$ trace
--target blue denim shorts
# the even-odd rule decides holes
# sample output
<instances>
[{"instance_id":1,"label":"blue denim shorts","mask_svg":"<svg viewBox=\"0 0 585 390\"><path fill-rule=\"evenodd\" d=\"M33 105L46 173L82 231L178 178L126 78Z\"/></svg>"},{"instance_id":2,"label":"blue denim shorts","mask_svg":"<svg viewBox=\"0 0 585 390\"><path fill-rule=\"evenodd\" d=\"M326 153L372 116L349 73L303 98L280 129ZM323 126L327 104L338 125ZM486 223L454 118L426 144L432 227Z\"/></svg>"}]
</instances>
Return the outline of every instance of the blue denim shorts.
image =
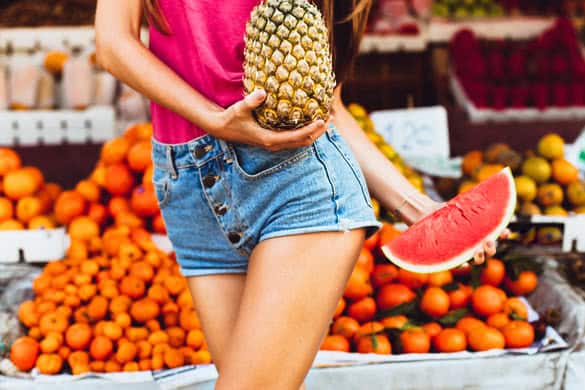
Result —
<instances>
[{"instance_id":1,"label":"blue denim shorts","mask_svg":"<svg viewBox=\"0 0 585 390\"><path fill-rule=\"evenodd\" d=\"M348 147L335 128L331 128L310 146L274 152L251 146L227 143L210 135L204 136L183 144L162 144L153 139L154 184L160 208L183 275L188 276L246 272L250 254L258 243L269 238L315 232L338 231L366 228L368 235L374 232L381 226L375 217L363 174Z\"/></svg>"}]
</instances>

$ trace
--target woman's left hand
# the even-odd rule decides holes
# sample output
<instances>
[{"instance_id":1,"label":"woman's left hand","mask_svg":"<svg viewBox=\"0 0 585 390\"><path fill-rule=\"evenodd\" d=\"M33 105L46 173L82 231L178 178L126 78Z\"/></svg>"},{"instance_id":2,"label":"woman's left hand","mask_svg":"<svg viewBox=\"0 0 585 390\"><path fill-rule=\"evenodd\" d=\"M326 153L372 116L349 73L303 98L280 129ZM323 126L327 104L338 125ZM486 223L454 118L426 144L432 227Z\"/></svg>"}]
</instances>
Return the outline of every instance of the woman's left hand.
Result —
<instances>
[{"instance_id":1,"label":"woman's left hand","mask_svg":"<svg viewBox=\"0 0 585 390\"><path fill-rule=\"evenodd\" d=\"M488 258L493 257L496 253L496 241L487 240L483 242L482 248L475 253L473 259L473 263L477 265L484 263ZM431 213L444 206L445 203L436 202L432 202L426 206L426 210L422 211L421 218ZM505 239L510 233L508 229L505 229L499 236L500 239Z\"/></svg>"}]
</instances>

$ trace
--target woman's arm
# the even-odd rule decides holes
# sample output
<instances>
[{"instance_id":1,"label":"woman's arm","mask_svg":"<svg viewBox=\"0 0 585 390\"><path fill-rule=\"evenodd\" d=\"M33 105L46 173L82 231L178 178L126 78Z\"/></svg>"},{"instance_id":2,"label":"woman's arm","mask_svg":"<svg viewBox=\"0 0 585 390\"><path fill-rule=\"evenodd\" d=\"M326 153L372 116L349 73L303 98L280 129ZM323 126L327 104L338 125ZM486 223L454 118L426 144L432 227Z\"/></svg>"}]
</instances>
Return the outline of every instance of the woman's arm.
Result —
<instances>
[{"instance_id":1,"label":"woman's arm","mask_svg":"<svg viewBox=\"0 0 585 390\"><path fill-rule=\"evenodd\" d=\"M346 108L341 99L341 87L338 87L335 92L333 107L334 115L334 123L350 146L363 171L371 193L386 209L391 210L399 209L404 222L410 225L437 208L439 204L417 190L378 149L370 140L353 117Z\"/></svg>"},{"instance_id":2,"label":"woman's arm","mask_svg":"<svg viewBox=\"0 0 585 390\"><path fill-rule=\"evenodd\" d=\"M152 100L179 114L200 128L219 138L235 142L257 145L273 150L303 146L310 144L327 129L323 121L317 121L297 131L291 132L278 132L264 129L257 124L252 115L252 110L261 104L265 98L265 92L257 91L226 109L219 106L206 98L192 87L142 45L139 37L142 14L142 0L99 0L97 4L95 25L96 31L96 51L98 63L117 78Z\"/></svg>"}]
</instances>

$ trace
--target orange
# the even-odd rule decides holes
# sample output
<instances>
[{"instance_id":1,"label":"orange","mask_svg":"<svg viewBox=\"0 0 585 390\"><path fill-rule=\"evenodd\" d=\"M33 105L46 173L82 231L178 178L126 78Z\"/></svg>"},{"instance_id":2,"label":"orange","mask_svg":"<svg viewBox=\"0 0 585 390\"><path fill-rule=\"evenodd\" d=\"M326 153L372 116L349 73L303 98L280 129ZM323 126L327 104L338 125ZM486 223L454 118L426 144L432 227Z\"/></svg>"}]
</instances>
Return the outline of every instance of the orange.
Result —
<instances>
[{"instance_id":1,"label":"orange","mask_svg":"<svg viewBox=\"0 0 585 390\"><path fill-rule=\"evenodd\" d=\"M89 368L91 372L104 372L105 370L105 363L106 362L97 360L98 361L91 361L89 364Z\"/></svg>"},{"instance_id":2,"label":"orange","mask_svg":"<svg viewBox=\"0 0 585 390\"><path fill-rule=\"evenodd\" d=\"M98 202L100 199L101 191L99 187L95 182L88 180L82 180L76 185L75 190L84 197L87 202Z\"/></svg>"},{"instance_id":3,"label":"orange","mask_svg":"<svg viewBox=\"0 0 585 390\"><path fill-rule=\"evenodd\" d=\"M458 329L452 328L447 328L440 331L433 339L433 343L434 347L437 352L448 353L464 351L467 347L467 341L466 336L464 332Z\"/></svg>"},{"instance_id":4,"label":"orange","mask_svg":"<svg viewBox=\"0 0 585 390\"><path fill-rule=\"evenodd\" d=\"M128 361L125 365L124 363L123 370L125 372L134 372L139 371L139 367L137 362L133 361L129 362Z\"/></svg>"},{"instance_id":5,"label":"orange","mask_svg":"<svg viewBox=\"0 0 585 390\"><path fill-rule=\"evenodd\" d=\"M472 306L474 311L481 316L488 316L499 312L503 310L504 300L496 288L490 285L482 285L475 290L472 294Z\"/></svg>"},{"instance_id":6,"label":"orange","mask_svg":"<svg viewBox=\"0 0 585 390\"><path fill-rule=\"evenodd\" d=\"M22 302L19 307L17 315L19 320L27 327L32 327L38 325L40 317L34 302L30 300ZM33 290L38 293L34 287L33 283Z\"/></svg>"},{"instance_id":7,"label":"orange","mask_svg":"<svg viewBox=\"0 0 585 390\"><path fill-rule=\"evenodd\" d=\"M134 276L126 276L121 280L120 287L120 292L125 295L131 298L135 299L139 298L143 296L145 292L145 284L143 280L138 278Z\"/></svg>"},{"instance_id":8,"label":"orange","mask_svg":"<svg viewBox=\"0 0 585 390\"><path fill-rule=\"evenodd\" d=\"M55 75L61 74L62 71L65 64L69 58L69 54L63 51L52 50L47 52L44 59L43 65L46 70L51 73Z\"/></svg>"},{"instance_id":9,"label":"orange","mask_svg":"<svg viewBox=\"0 0 585 390\"><path fill-rule=\"evenodd\" d=\"M130 143L126 138L122 137L118 137L110 140L105 143L102 148L100 158L103 163L108 164L116 164L124 162L127 154L130 147Z\"/></svg>"},{"instance_id":10,"label":"orange","mask_svg":"<svg viewBox=\"0 0 585 390\"><path fill-rule=\"evenodd\" d=\"M68 322L67 318L60 314L53 312L43 315L40 319L39 325L41 334L46 335L50 332L62 333L66 330L68 326Z\"/></svg>"},{"instance_id":11,"label":"orange","mask_svg":"<svg viewBox=\"0 0 585 390\"><path fill-rule=\"evenodd\" d=\"M138 341L145 340L147 339L149 335L149 331L147 328L143 327L128 327L126 330L126 336L128 340L134 342ZM127 314L125 313L120 313L119 315L123 314Z\"/></svg>"},{"instance_id":12,"label":"orange","mask_svg":"<svg viewBox=\"0 0 585 390\"><path fill-rule=\"evenodd\" d=\"M113 298L110 303L109 309L112 314L116 314L124 312L127 312L129 308L131 303L131 299L128 296L124 295L120 295L118 296Z\"/></svg>"},{"instance_id":13,"label":"orange","mask_svg":"<svg viewBox=\"0 0 585 390\"><path fill-rule=\"evenodd\" d=\"M398 276L398 268L392 264L376 264L372 272L371 277L371 282L374 287L378 288L384 285L389 284L396 280Z\"/></svg>"},{"instance_id":14,"label":"orange","mask_svg":"<svg viewBox=\"0 0 585 390\"><path fill-rule=\"evenodd\" d=\"M164 361L167 367L170 368L174 368L182 366L185 364L184 356L179 350L171 348L168 348L164 353Z\"/></svg>"},{"instance_id":15,"label":"orange","mask_svg":"<svg viewBox=\"0 0 585 390\"><path fill-rule=\"evenodd\" d=\"M135 321L144 323L145 322L155 318L159 315L160 311L158 304L153 300L149 298L143 298L143 299L136 301L131 304L130 310L130 314Z\"/></svg>"},{"instance_id":16,"label":"orange","mask_svg":"<svg viewBox=\"0 0 585 390\"><path fill-rule=\"evenodd\" d=\"M94 338L91 343L89 350L90 354L93 359L104 361L110 357L113 352L113 344L111 340L107 337L102 335L99 335Z\"/></svg>"},{"instance_id":17,"label":"orange","mask_svg":"<svg viewBox=\"0 0 585 390\"><path fill-rule=\"evenodd\" d=\"M479 327L475 328L468 334L468 338L469 346L475 351L484 351L494 349L503 349L505 346L505 339L502 333L498 330L494 328L485 326L487 327Z\"/></svg>"},{"instance_id":18,"label":"orange","mask_svg":"<svg viewBox=\"0 0 585 390\"><path fill-rule=\"evenodd\" d=\"M362 248L358 257L356 264L356 266L361 268L367 272L368 274L372 272L374 268L374 258L371 252L367 249L366 248Z\"/></svg>"},{"instance_id":19,"label":"orange","mask_svg":"<svg viewBox=\"0 0 585 390\"><path fill-rule=\"evenodd\" d=\"M154 188L153 179L154 168L151 164L150 166L148 166L144 172L142 179L142 185L146 188Z\"/></svg>"},{"instance_id":20,"label":"orange","mask_svg":"<svg viewBox=\"0 0 585 390\"><path fill-rule=\"evenodd\" d=\"M163 354L158 354L160 355L153 355L153 356L151 360L151 369L154 370L159 370L163 368L164 367L164 363Z\"/></svg>"},{"instance_id":21,"label":"orange","mask_svg":"<svg viewBox=\"0 0 585 390\"><path fill-rule=\"evenodd\" d=\"M431 322L422 326L423 330L430 336L431 340L441 332L443 328L442 327L439 323L435 322Z\"/></svg>"},{"instance_id":22,"label":"orange","mask_svg":"<svg viewBox=\"0 0 585 390\"><path fill-rule=\"evenodd\" d=\"M9 199L4 197L0 197L0 222L1 222L12 219L14 215L14 207L12 201Z\"/></svg>"},{"instance_id":23,"label":"orange","mask_svg":"<svg viewBox=\"0 0 585 390\"><path fill-rule=\"evenodd\" d=\"M380 310L390 309L404 303L412 301L416 296L416 295L411 289L406 286L402 284L388 284L381 287L377 294L376 302Z\"/></svg>"},{"instance_id":24,"label":"orange","mask_svg":"<svg viewBox=\"0 0 585 390\"><path fill-rule=\"evenodd\" d=\"M107 314L109 305L109 301L104 297L100 295L96 295L98 296L93 297L89 304L87 308L88 313L92 321L97 321L101 320L105 318Z\"/></svg>"},{"instance_id":25,"label":"orange","mask_svg":"<svg viewBox=\"0 0 585 390\"><path fill-rule=\"evenodd\" d=\"M19 221L12 219L11 219L1 222L0 223L0 231L7 231L24 230L24 225Z\"/></svg>"},{"instance_id":26,"label":"orange","mask_svg":"<svg viewBox=\"0 0 585 390\"><path fill-rule=\"evenodd\" d=\"M379 245L382 246L388 243L401 234L401 232L394 227L392 223L383 222L381 229L378 231L379 235Z\"/></svg>"},{"instance_id":27,"label":"orange","mask_svg":"<svg viewBox=\"0 0 585 390\"><path fill-rule=\"evenodd\" d=\"M521 296L529 294L534 291L537 286L538 282L538 276L532 271L521 271L516 280L512 280L510 277L506 277L504 284L507 290L511 292L512 294Z\"/></svg>"},{"instance_id":28,"label":"orange","mask_svg":"<svg viewBox=\"0 0 585 390\"><path fill-rule=\"evenodd\" d=\"M462 162L462 171L466 176L471 177L480 167L483 163L483 155L482 151L478 150L472 150L464 155Z\"/></svg>"},{"instance_id":29,"label":"orange","mask_svg":"<svg viewBox=\"0 0 585 390\"><path fill-rule=\"evenodd\" d=\"M198 349L203 345L204 339L204 335L202 331L197 329L192 329L194 330L190 330L187 334L186 341L186 345L194 349ZM358 329L359 328L359 324L357 324ZM344 317L347 318L349 317Z\"/></svg>"},{"instance_id":30,"label":"orange","mask_svg":"<svg viewBox=\"0 0 585 390\"><path fill-rule=\"evenodd\" d=\"M505 313L497 313L489 316L486 320L486 324L490 327L498 329L502 329L505 326L510 322L509 316Z\"/></svg>"},{"instance_id":31,"label":"orange","mask_svg":"<svg viewBox=\"0 0 585 390\"><path fill-rule=\"evenodd\" d=\"M137 348L135 344L130 342L125 342L118 345L118 348L115 355L116 359L120 364L124 364L130 362L134 360L137 354Z\"/></svg>"},{"instance_id":32,"label":"orange","mask_svg":"<svg viewBox=\"0 0 585 390\"><path fill-rule=\"evenodd\" d=\"M362 353L390 354L392 353L392 349L391 344L387 336L383 334L377 334L379 335L365 336L361 337L358 342L357 347L357 352Z\"/></svg>"},{"instance_id":33,"label":"orange","mask_svg":"<svg viewBox=\"0 0 585 390\"><path fill-rule=\"evenodd\" d=\"M32 230L41 229L52 229L56 227L55 222L52 217L47 216L43 215L39 215L39 216L34 217L29 221L28 225L28 229Z\"/></svg>"},{"instance_id":34,"label":"orange","mask_svg":"<svg viewBox=\"0 0 585 390\"><path fill-rule=\"evenodd\" d=\"M88 208L87 216L94 221L100 226L104 225L106 221L108 216L108 212L107 207L103 205L98 203L91 203Z\"/></svg>"},{"instance_id":35,"label":"orange","mask_svg":"<svg viewBox=\"0 0 585 390\"><path fill-rule=\"evenodd\" d=\"M424 274L416 273L402 269L399 269L398 280L403 284L408 287L412 289L416 289L421 287L428 283L429 278L429 274Z\"/></svg>"},{"instance_id":36,"label":"orange","mask_svg":"<svg viewBox=\"0 0 585 390\"><path fill-rule=\"evenodd\" d=\"M139 359L146 359L150 357L152 352L152 346L148 341L144 340L141 340L136 343L137 349L137 355Z\"/></svg>"},{"instance_id":37,"label":"orange","mask_svg":"<svg viewBox=\"0 0 585 390\"><path fill-rule=\"evenodd\" d=\"M108 212L114 217L115 217L122 212L130 212L130 205L129 200L124 197L120 196L113 196L108 203Z\"/></svg>"},{"instance_id":38,"label":"orange","mask_svg":"<svg viewBox=\"0 0 585 390\"><path fill-rule=\"evenodd\" d=\"M117 214L114 219L116 226L126 226L130 228L138 228L144 226L144 221L131 211L124 211Z\"/></svg>"},{"instance_id":39,"label":"orange","mask_svg":"<svg viewBox=\"0 0 585 390\"><path fill-rule=\"evenodd\" d=\"M122 369L121 365L116 361L114 360L107 360L105 364L105 372L120 372Z\"/></svg>"},{"instance_id":40,"label":"orange","mask_svg":"<svg viewBox=\"0 0 585 390\"><path fill-rule=\"evenodd\" d=\"M466 334L468 334L474 329L478 327L485 327L485 323L482 321L476 318L472 317L464 317L457 322L456 327L457 329L462 331Z\"/></svg>"},{"instance_id":41,"label":"orange","mask_svg":"<svg viewBox=\"0 0 585 390\"><path fill-rule=\"evenodd\" d=\"M153 188L141 186L136 187L132 193L130 202L131 206L133 212L140 217L151 217L156 215L159 213L159 209L157 199Z\"/></svg>"},{"instance_id":42,"label":"orange","mask_svg":"<svg viewBox=\"0 0 585 390\"><path fill-rule=\"evenodd\" d=\"M349 305L347 311L348 316L352 317L361 323L371 320L374 316L376 312L376 301L371 297L366 297Z\"/></svg>"},{"instance_id":43,"label":"orange","mask_svg":"<svg viewBox=\"0 0 585 390\"><path fill-rule=\"evenodd\" d=\"M154 277L154 269L150 264L145 261L139 261L133 263L130 267L129 274L142 280L145 282L151 282ZM167 296L168 299L168 293Z\"/></svg>"},{"instance_id":44,"label":"orange","mask_svg":"<svg viewBox=\"0 0 585 390\"><path fill-rule=\"evenodd\" d=\"M88 365L89 363L89 357L90 359L88 352L79 350L80 351L75 351L70 353L67 360L68 364L73 368L77 366L78 367L83 367Z\"/></svg>"},{"instance_id":45,"label":"orange","mask_svg":"<svg viewBox=\"0 0 585 390\"><path fill-rule=\"evenodd\" d=\"M115 341L120 339L122 337L123 333L121 326L113 321L107 321L103 323L102 329L103 335L111 340Z\"/></svg>"},{"instance_id":46,"label":"orange","mask_svg":"<svg viewBox=\"0 0 585 390\"><path fill-rule=\"evenodd\" d=\"M343 316L336 319L333 324L331 331L333 335L339 335L343 336L348 339L351 339L360 328L358 321L353 318L347 316Z\"/></svg>"},{"instance_id":47,"label":"orange","mask_svg":"<svg viewBox=\"0 0 585 390\"><path fill-rule=\"evenodd\" d=\"M162 234L164 234L163 235L167 233L166 228L164 221L164 220L161 214L158 214L153 218L152 223L152 227L155 233Z\"/></svg>"},{"instance_id":48,"label":"orange","mask_svg":"<svg viewBox=\"0 0 585 390\"><path fill-rule=\"evenodd\" d=\"M350 345L348 340L344 336L340 335L327 335L320 346L320 350L335 351L350 352Z\"/></svg>"},{"instance_id":49,"label":"orange","mask_svg":"<svg viewBox=\"0 0 585 390\"><path fill-rule=\"evenodd\" d=\"M431 339L429 335L423 329L419 328L413 328L415 329L406 330L401 333L400 336L401 345L402 349L402 353L429 353L431 346Z\"/></svg>"},{"instance_id":50,"label":"orange","mask_svg":"<svg viewBox=\"0 0 585 390\"><path fill-rule=\"evenodd\" d=\"M358 300L364 298L372 293L372 288L369 282L369 275L367 271L359 267L355 267L353 270L347 283L343 295L344 297L351 300Z\"/></svg>"},{"instance_id":51,"label":"orange","mask_svg":"<svg viewBox=\"0 0 585 390\"><path fill-rule=\"evenodd\" d=\"M168 342L171 347L177 348L183 345L185 341L186 336L186 332L181 327L173 326L168 328L167 327L166 331L169 337L169 341Z\"/></svg>"},{"instance_id":52,"label":"orange","mask_svg":"<svg viewBox=\"0 0 585 390\"><path fill-rule=\"evenodd\" d=\"M118 196L123 196L128 194L131 192L134 185L134 179L132 174L125 164L114 164L106 167L104 187L111 195Z\"/></svg>"},{"instance_id":53,"label":"orange","mask_svg":"<svg viewBox=\"0 0 585 390\"><path fill-rule=\"evenodd\" d=\"M342 296L338 301L333 317L334 319L340 316L343 312L346 306L346 302L344 298Z\"/></svg>"},{"instance_id":54,"label":"orange","mask_svg":"<svg viewBox=\"0 0 585 390\"><path fill-rule=\"evenodd\" d=\"M99 236L100 230L99 225L94 220L89 217L85 216L80 216L74 218L70 223L68 231L71 238L75 240L88 241L93 238Z\"/></svg>"},{"instance_id":55,"label":"orange","mask_svg":"<svg viewBox=\"0 0 585 390\"><path fill-rule=\"evenodd\" d=\"M77 191L65 191L60 194L55 203L54 210L56 220L62 224L68 224L75 218L82 215L85 211L86 207L86 201Z\"/></svg>"},{"instance_id":56,"label":"orange","mask_svg":"<svg viewBox=\"0 0 585 390\"><path fill-rule=\"evenodd\" d=\"M15 340L12 345L10 351L10 358L13 364L21 371L28 371L34 367L40 351L40 346L38 342L32 338L27 336L23 336ZM0 148L0 165L2 156Z\"/></svg>"},{"instance_id":57,"label":"orange","mask_svg":"<svg viewBox=\"0 0 585 390\"><path fill-rule=\"evenodd\" d=\"M167 344L169 340L169 337L167 333L161 330L159 330L152 332L148 337L148 342L154 345L159 344Z\"/></svg>"},{"instance_id":58,"label":"orange","mask_svg":"<svg viewBox=\"0 0 585 390\"><path fill-rule=\"evenodd\" d=\"M440 287L444 285L449 284L453 282L453 277L450 271L440 271L442 272L438 272L429 274L428 279L428 285L431 286Z\"/></svg>"},{"instance_id":59,"label":"orange","mask_svg":"<svg viewBox=\"0 0 585 390\"><path fill-rule=\"evenodd\" d=\"M147 141L142 141L133 145L130 149L127 156L128 164L133 171L139 172L143 172L152 164L151 155L151 143Z\"/></svg>"},{"instance_id":60,"label":"orange","mask_svg":"<svg viewBox=\"0 0 585 390\"><path fill-rule=\"evenodd\" d=\"M481 272L480 280L482 284L487 284L491 285L495 287L499 286L503 281L505 277L505 266L503 262L495 258L492 258L487 260L485 265Z\"/></svg>"},{"instance_id":61,"label":"orange","mask_svg":"<svg viewBox=\"0 0 585 390\"><path fill-rule=\"evenodd\" d=\"M378 247L380 235L379 231L372 235L364 241L364 247L369 250L371 251Z\"/></svg>"},{"instance_id":62,"label":"orange","mask_svg":"<svg viewBox=\"0 0 585 390\"><path fill-rule=\"evenodd\" d=\"M354 335L353 340L356 341L360 339L361 337L368 336L375 333L378 333L384 330L384 325L381 323L377 321L369 321L371 322L367 322L360 326L360 327Z\"/></svg>"},{"instance_id":63,"label":"orange","mask_svg":"<svg viewBox=\"0 0 585 390\"><path fill-rule=\"evenodd\" d=\"M568 185L578 180L579 178L579 172L577 168L572 164L563 158L558 158L560 159L555 159L552 163L552 176L555 181L562 185Z\"/></svg>"},{"instance_id":64,"label":"orange","mask_svg":"<svg viewBox=\"0 0 585 390\"><path fill-rule=\"evenodd\" d=\"M131 324L132 321L130 315L127 313L117 313L114 319L114 322L118 324L121 328L128 328Z\"/></svg>"},{"instance_id":65,"label":"orange","mask_svg":"<svg viewBox=\"0 0 585 390\"><path fill-rule=\"evenodd\" d=\"M534 341L535 336L534 329L532 325L524 321L516 321L518 320L510 322L501 329L504 336L505 342L507 348L526 348L532 345Z\"/></svg>"},{"instance_id":66,"label":"orange","mask_svg":"<svg viewBox=\"0 0 585 390\"><path fill-rule=\"evenodd\" d=\"M0 177L4 176L8 173L16 170L21 167L21 159L19 155L12 149L4 147L0 147Z\"/></svg>"},{"instance_id":67,"label":"orange","mask_svg":"<svg viewBox=\"0 0 585 390\"><path fill-rule=\"evenodd\" d=\"M421 310L426 314L432 317L441 317L447 314L449 310L450 301L448 294L444 290L439 287L429 287L423 294L420 305Z\"/></svg>"},{"instance_id":68,"label":"orange","mask_svg":"<svg viewBox=\"0 0 585 390\"><path fill-rule=\"evenodd\" d=\"M448 292L450 303L450 309L453 310L463 308L467 306L471 298L472 291L472 287L461 284L460 283L458 289Z\"/></svg>"},{"instance_id":69,"label":"orange","mask_svg":"<svg viewBox=\"0 0 585 390\"><path fill-rule=\"evenodd\" d=\"M504 311L507 315L515 317L514 319L519 320L526 320L528 317L528 311L527 307L523 301L519 298L515 297L511 297L506 300L504 304Z\"/></svg>"},{"instance_id":70,"label":"orange","mask_svg":"<svg viewBox=\"0 0 585 390\"><path fill-rule=\"evenodd\" d=\"M40 330L40 328L35 326L36 327L33 327L29 328L27 335L32 338L38 341L39 340L40 340L42 336Z\"/></svg>"},{"instance_id":71,"label":"orange","mask_svg":"<svg viewBox=\"0 0 585 390\"><path fill-rule=\"evenodd\" d=\"M32 196L40 189L41 183L39 183L37 175L26 168L21 168L16 170L8 172L4 177L3 184L3 189L6 196L11 199L17 200L27 196Z\"/></svg>"},{"instance_id":72,"label":"orange","mask_svg":"<svg viewBox=\"0 0 585 390\"><path fill-rule=\"evenodd\" d=\"M36 367L41 374L48 375L54 375L60 373L63 364L63 360L58 354L52 353L54 354L41 354L36 361Z\"/></svg>"},{"instance_id":73,"label":"orange","mask_svg":"<svg viewBox=\"0 0 585 390\"><path fill-rule=\"evenodd\" d=\"M92 336L92 329L87 324L81 323L75 323L68 328L66 332L65 337L67 344L72 350L80 350L85 349L89 346Z\"/></svg>"},{"instance_id":74,"label":"orange","mask_svg":"<svg viewBox=\"0 0 585 390\"><path fill-rule=\"evenodd\" d=\"M40 215L42 211L42 205L40 200L38 197L30 196L26 196L20 199L19 199L16 205L16 215L19 220L24 223L28 223L34 218Z\"/></svg>"}]
</instances>

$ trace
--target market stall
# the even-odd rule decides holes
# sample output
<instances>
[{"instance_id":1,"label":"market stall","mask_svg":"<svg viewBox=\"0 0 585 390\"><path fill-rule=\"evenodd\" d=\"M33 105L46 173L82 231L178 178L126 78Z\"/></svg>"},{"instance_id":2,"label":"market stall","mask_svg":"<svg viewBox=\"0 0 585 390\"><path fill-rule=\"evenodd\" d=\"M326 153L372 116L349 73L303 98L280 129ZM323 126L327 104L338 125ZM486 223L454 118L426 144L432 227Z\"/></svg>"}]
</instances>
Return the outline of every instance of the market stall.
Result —
<instances>
[{"instance_id":1,"label":"market stall","mask_svg":"<svg viewBox=\"0 0 585 390\"><path fill-rule=\"evenodd\" d=\"M452 0L420 1L376 0L353 72L342 92L349 111L368 137L416 189L444 203L458 196L457 207L468 208L470 191L478 191L493 212L473 226L479 231L509 226L511 234L500 242L497 256L482 265L440 268L465 256L467 248L446 248L438 260L403 245L412 235L396 214L370 199L383 228L365 242L306 382L309 389L441 389L462 388L585 389L585 102L585 66L582 31L585 21L585 2L574 1ZM58 0L41 3L23 0L0 4L0 388L125 389L212 389L217 375L185 277L180 274L158 205L151 158L152 128L147 100L99 67L95 60L95 33L91 24L95 2ZM245 85L263 80L246 74ZM330 80L312 75L311 83ZM142 31L143 42L148 42L147 28Z\"/></svg>"}]
</instances>

